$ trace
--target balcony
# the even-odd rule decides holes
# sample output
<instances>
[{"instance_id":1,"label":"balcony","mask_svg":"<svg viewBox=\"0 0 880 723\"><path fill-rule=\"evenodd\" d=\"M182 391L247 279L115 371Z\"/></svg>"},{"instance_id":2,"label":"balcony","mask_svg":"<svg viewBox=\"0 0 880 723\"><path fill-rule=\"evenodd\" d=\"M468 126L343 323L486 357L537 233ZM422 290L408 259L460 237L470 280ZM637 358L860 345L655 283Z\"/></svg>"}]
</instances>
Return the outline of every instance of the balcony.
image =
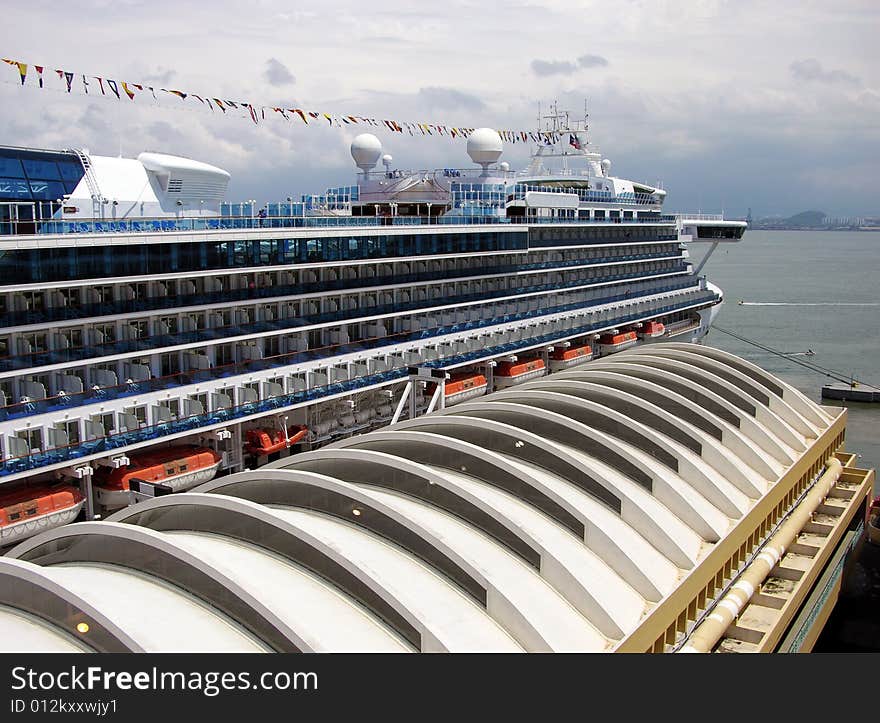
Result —
<instances>
[{"instance_id":1,"label":"balcony","mask_svg":"<svg viewBox=\"0 0 880 723\"><path fill-rule=\"evenodd\" d=\"M80 458L166 437L170 435L184 433L215 425L244 419L252 415L301 404L405 378L408 373L405 366L383 372L250 403L141 428L14 458L4 460L0 465L0 477L16 474L57 464L68 463ZM654 308L647 312L623 315L614 319L566 330L562 335L568 337L578 336L637 321L648 316L657 316L719 300L712 291L702 291L686 301ZM427 365L441 368L483 358L514 352L521 349L552 342L562 336L558 332L534 337L427 362ZM522 315L508 315L512 317L527 318L541 314L528 312ZM424 338L439 333L429 334L427 330L419 333Z\"/></svg>"},{"instance_id":2,"label":"balcony","mask_svg":"<svg viewBox=\"0 0 880 723\"><path fill-rule=\"evenodd\" d=\"M386 346L421 340L569 311L573 311L624 300L630 301L639 300L639 295L619 293L596 299L531 311L495 316L490 318L396 334L269 357L223 365L203 370L188 371L147 380L105 387L95 387L82 392L11 404L0 408L0 421L13 420L50 412L66 411L76 407L158 391L265 370L337 357L346 354L379 350ZM651 295L676 291L694 286L693 279L689 278L649 288L641 295Z\"/></svg>"}]
</instances>

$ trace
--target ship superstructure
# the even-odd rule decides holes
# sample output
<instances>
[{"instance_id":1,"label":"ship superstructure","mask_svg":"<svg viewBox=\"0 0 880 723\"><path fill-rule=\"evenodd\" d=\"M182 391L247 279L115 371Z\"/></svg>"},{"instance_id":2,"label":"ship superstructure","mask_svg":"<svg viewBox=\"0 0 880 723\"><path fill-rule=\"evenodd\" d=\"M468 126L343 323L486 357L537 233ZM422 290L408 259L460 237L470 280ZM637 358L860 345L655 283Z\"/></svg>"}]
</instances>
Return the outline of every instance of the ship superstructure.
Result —
<instances>
[{"instance_id":1,"label":"ship superstructure","mask_svg":"<svg viewBox=\"0 0 880 723\"><path fill-rule=\"evenodd\" d=\"M356 183L297 201L231 203L223 199L230 174L212 165L158 153L142 153L136 160L98 157L83 150L0 149L0 492L48 484L74 487L85 496L85 517L104 514L94 482L144 456L169 452L162 479L200 479L190 461L208 454L213 475L238 471L442 407L459 393L479 394L580 363L596 364L617 349L606 340L624 336L635 344L698 340L706 334L723 295L691 263L685 242L737 240L746 224L714 217L674 216L663 213L664 189L611 176L610 163L590 148L585 127L555 112L528 169L515 173L501 160L503 145L496 132L481 128L468 137L468 154L479 168L400 171L371 134L355 137L351 153L361 170Z\"/></svg>"}]
</instances>

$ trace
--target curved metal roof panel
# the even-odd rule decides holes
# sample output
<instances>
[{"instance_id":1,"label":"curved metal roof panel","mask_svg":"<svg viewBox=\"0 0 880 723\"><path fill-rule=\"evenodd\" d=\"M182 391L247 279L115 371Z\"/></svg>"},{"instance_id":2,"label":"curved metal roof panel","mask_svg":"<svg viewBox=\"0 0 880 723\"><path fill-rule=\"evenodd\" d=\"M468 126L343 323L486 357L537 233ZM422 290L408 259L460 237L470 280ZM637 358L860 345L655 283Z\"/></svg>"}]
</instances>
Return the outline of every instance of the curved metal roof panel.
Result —
<instances>
[{"instance_id":1,"label":"curved metal roof panel","mask_svg":"<svg viewBox=\"0 0 880 723\"><path fill-rule=\"evenodd\" d=\"M237 649L248 644L266 650L597 651L613 649L677 588L835 421L831 414L779 379L728 353L695 345L668 343L646 345L453 407L214 481L190 492L144 502L115 514L111 522L79 524L41 534L12 550L0 576L0 628L30 615L21 637L22 649L90 643L69 633L60 610L79 605L104 626L106 641L92 649L201 649L215 628L214 649ZM56 596L43 609L31 612L1 581L19 576ZM128 590L137 588L167 622L164 630L153 617L121 612ZM163 565L134 556L123 559L101 547L102 541L157 555Z\"/></svg>"}]
</instances>

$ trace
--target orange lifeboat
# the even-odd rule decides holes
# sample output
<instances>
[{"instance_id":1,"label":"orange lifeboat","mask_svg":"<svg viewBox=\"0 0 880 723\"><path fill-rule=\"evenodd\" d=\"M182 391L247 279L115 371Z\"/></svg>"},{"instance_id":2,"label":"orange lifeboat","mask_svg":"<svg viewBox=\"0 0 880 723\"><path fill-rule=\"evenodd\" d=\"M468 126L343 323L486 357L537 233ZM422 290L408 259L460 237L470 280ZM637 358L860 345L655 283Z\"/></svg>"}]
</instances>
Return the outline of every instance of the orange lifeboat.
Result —
<instances>
[{"instance_id":1,"label":"orange lifeboat","mask_svg":"<svg viewBox=\"0 0 880 723\"><path fill-rule=\"evenodd\" d=\"M219 467L222 456L211 448L191 445L181 445L132 453L129 457L129 466L115 469L101 467L95 474L95 489L98 502L106 508L112 509L128 505L130 501L129 488L129 481L134 478L149 482L159 483L169 486L175 492L184 490L213 479Z\"/></svg>"},{"instance_id":2,"label":"orange lifeboat","mask_svg":"<svg viewBox=\"0 0 880 723\"><path fill-rule=\"evenodd\" d=\"M605 334L600 337L597 346L600 352L603 354L613 353L632 346L636 344L638 340L636 332L631 331L614 334Z\"/></svg>"},{"instance_id":3,"label":"orange lifeboat","mask_svg":"<svg viewBox=\"0 0 880 723\"><path fill-rule=\"evenodd\" d=\"M549 358L549 364L551 372L561 371L591 360L593 357L592 347L588 345L582 346L554 349Z\"/></svg>"},{"instance_id":4,"label":"orange lifeboat","mask_svg":"<svg viewBox=\"0 0 880 723\"><path fill-rule=\"evenodd\" d=\"M468 400L482 395L486 393L488 385L486 377L481 374L471 373L465 373L457 375L453 375L445 384L444 406L448 406Z\"/></svg>"},{"instance_id":5,"label":"orange lifeboat","mask_svg":"<svg viewBox=\"0 0 880 723\"><path fill-rule=\"evenodd\" d=\"M503 389L546 374L546 368L542 359L533 359L524 361L510 362L505 361L499 362L494 371L495 389Z\"/></svg>"},{"instance_id":6,"label":"orange lifeboat","mask_svg":"<svg viewBox=\"0 0 880 723\"><path fill-rule=\"evenodd\" d=\"M641 329L637 333L638 337L644 339L662 337L665 333L665 328L664 324L658 321L649 321L644 323Z\"/></svg>"},{"instance_id":7,"label":"orange lifeboat","mask_svg":"<svg viewBox=\"0 0 880 723\"><path fill-rule=\"evenodd\" d=\"M24 487L0 493L0 545L12 544L43 531L72 522L78 515L84 503L84 497L78 489L70 485L44 485Z\"/></svg>"},{"instance_id":8,"label":"orange lifeboat","mask_svg":"<svg viewBox=\"0 0 880 723\"><path fill-rule=\"evenodd\" d=\"M304 425L296 425L288 428L286 435L282 429L262 428L246 430L246 441L244 447L245 452L252 455L263 456L286 449L302 441L308 433L308 428Z\"/></svg>"}]
</instances>

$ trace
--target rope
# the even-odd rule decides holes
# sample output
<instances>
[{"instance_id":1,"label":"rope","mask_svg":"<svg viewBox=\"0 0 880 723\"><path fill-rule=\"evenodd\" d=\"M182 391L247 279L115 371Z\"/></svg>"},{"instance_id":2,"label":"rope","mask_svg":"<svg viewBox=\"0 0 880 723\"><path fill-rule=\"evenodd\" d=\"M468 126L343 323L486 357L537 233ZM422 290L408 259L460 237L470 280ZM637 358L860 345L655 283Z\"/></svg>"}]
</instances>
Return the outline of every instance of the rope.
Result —
<instances>
[{"instance_id":1,"label":"rope","mask_svg":"<svg viewBox=\"0 0 880 723\"><path fill-rule=\"evenodd\" d=\"M865 386L871 386L876 387L877 385L849 376L845 376L844 372L824 367L820 365L794 358L789 354L772 348L752 339L747 338L732 331L720 327L714 323L711 328L716 330L782 358L806 368L813 372L827 376L851 385L854 383Z\"/></svg>"}]
</instances>

